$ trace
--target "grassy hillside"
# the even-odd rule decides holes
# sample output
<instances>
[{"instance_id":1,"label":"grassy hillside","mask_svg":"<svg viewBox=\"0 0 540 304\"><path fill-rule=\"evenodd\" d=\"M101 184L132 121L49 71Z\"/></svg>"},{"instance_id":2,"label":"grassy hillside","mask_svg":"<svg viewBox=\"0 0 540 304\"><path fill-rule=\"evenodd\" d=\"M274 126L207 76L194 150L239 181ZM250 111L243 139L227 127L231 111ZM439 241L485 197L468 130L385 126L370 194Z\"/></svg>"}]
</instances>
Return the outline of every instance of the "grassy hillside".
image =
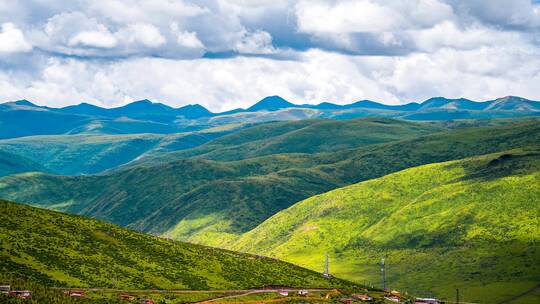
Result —
<instances>
[{"instance_id":1,"label":"grassy hillside","mask_svg":"<svg viewBox=\"0 0 540 304\"><path fill-rule=\"evenodd\" d=\"M140 230L169 236L182 240L225 247L240 235L252 229L277 212L305 198L353 183L378 177L414 166L456 159L526 146L540 142L540 125L533 123L454 130L417 138L328 153L308 154L281 154L228 162L189 158L153 166L141 166L93 176L67 177L31 173L0 178L0 197L45 207L99 218Z\"/></svg>"},{"instance_id":2,"label":"grassy hillside","mask_svg":"<svg viewBox=\"0 0 540 304\"><path fill-rule=\"evenodd\" d=\"M131 289L242 289L272 284L315 287L348 284L339 280L326 280L317 273L286 263L271 259L168 240L138 233L96 220L45 210L4 201L0 201L0 267L3 277L9 274L52 286L97 287L113 287Z\"/></svg>"},{"instance_id":3,"label":"grassy hillside","mask_svg":"<svg viewBox=\"0 0 540 304\"><path fill-rule=\"evenodd\" d=\"M358 281L380 285L380 272L377 264L382 257L386 257L388 286L403 289L415 294L451 298L458 287L461 291L462 299L470 302L495 303L518 294L536 285L540 280L540 150L536 148L515 150L462 160L426 165L409 169L314 196L278 213L242 237L232 248L272 256L321 271L323 253L328 252L331 257L331 271L337 275Z\"/></svg>"},{"instance_id":4,"label":"grassy hillside","mask_svg":"<svg viewBox=\"0 0 540 304\"><path fill-rule=\"evenodd\" d=\"M24 172L33 171L42 171L45 169L41 165L23 156L8 152L2 151L0 149L0 176L2 176Z\"/></svg>"},{"instance_id":5,"label":"grassy hillside","mask_svg":"<svg viewBox=\"0 0 540 304\"><path fill-rule=\"evenodd\" d=\"M363 118L347 120L305 120L290 122L276 122L258 125L223 137L196 148L164 156L168 158L190 157L197 156L207 159L218 160L237 160L281 153L314 153L335 151L406 139L425 135L443 130L443 127L422 123L416 123L384 118Z\"/></svg>"},{"instance_id":6,"label":"grassy hillside","mask_svg":"<svg viewBox=\"0 0 540 304\"><path fill-rule=\"evenodd\" d=\"M91 134L77 135L61 135L31 136L12 139L0 140L0 153L15 154L15 157L31 160L36 163L42 164L42 166L28 166L26 162L15 158L11 159L13 170L0 170L0 176L21 172L40 171L58 174L69 175L89 174L98 173L127 163L141 156L156 153L155 154L192 148L224 135L245 127L244 125L232 125L196 132L177 133L167 135L155 134L102 135Z\"/></svg>"}]
</instances>

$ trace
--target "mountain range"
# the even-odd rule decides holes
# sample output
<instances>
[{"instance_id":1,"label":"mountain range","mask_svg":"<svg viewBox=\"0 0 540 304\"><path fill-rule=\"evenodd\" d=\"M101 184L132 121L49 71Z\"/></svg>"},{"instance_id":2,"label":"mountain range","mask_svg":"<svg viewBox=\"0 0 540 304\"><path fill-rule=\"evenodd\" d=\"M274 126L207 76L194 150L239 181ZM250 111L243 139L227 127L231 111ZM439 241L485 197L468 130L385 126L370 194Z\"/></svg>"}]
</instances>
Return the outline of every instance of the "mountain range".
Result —
<instances>
[{"instance_id":1,"label":"mountain range","mask_svg":"<svg viewBox=\"0 0 540 304\"><path fill-rule=\"evenodd\" d=\"M212 265L226 272L211 272L193 261L206 245L277 258L321 272L323 255L328 252L333 275L379 287L377 261L387 256L389 286L419 295L449 297L458 285L467 301L497 304L515 296L530 303L538 276L537 205L540 198L538 172L540 133L539 103L514 96L480 103L464 99L431 98L425 102L391 106L365 100L348 105L325 103L314 105L296 105L273 95L248 108L213 114L197 104L177 109L145 100L109 110L88 104L55 109L22 101L0 104L0 198L38 207L106 221L133 230L125 230L96 220L3 202L0 225L2 244L10 244L0 251L0 267L17 270L17 275L53 285L110 285L115 281L103 274L108 265L123 272L126 286L180 286L214 288L229 282L228 287L253 285L248 279L230 280L227 272L239 274L238 269L226 263L252 265L245 272L266 268L271 275L252 278L258 283L281 279L284 272L296 273L290 281L295 283L303 270L285 265L273 267L245 263L242 254L212 248L218 256ZM171 249L180 255L173 270L149 256L147 246L169 261ZM118 262L106 261L109 253L100 243L112 248ZM75 259L73 263L61 263L56 251ZM167 243L151 235L192 243ZM100 253L92 257L86 245L93 244ZM143 270L150 274L148 280L140 280L136 274ZM22 236L34 224L34 233ZM150 271L143 259L156 266ZM28 246L19 247L21 237ZM238 257L228 261L228 254Z\"/></svg>"},{"instance_id":2,"label":"mountain range","mask_svg":"<svg viewBox=\"0 0 540 304\"><path fill-rule=\"evenodd\" d=\"M152 133L165 134L198 130L235 123L254 123L281 120L297 120L309 118L331 118L340 119L369 116L376 116L414 120L439 120L485 118L498 118L540 115L540 102L513 96L509 96L488 101L478 102L465 99L449 99L441 97L431 98L421 103L410 103L403 105L388 105L367 100L360 101L346 105L341 105L325 102L314 105L296 105L278 96L268 96L246 109L240 109L219 113L213 113L202 106L197 104L174 108L166 105L145 100L136 101L121 107L107 109L86 103L60 108L54 108L36 105L26 100L21 100L0 104L0 139L36 135L83 134L119 134Z\"/></svg>"}]
</instances>

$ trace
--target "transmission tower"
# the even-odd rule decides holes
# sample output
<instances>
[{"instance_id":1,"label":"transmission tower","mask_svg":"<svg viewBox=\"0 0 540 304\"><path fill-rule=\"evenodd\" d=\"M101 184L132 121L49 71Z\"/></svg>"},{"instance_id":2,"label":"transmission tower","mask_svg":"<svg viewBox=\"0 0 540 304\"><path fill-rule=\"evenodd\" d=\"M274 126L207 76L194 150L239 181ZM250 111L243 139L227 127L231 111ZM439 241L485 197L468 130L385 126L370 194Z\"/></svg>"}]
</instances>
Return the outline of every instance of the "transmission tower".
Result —
<instances>
[{"instance_id":1,"label":"transmission tower","mask_svg":"<svg viewBox=\"0 0 540 304\"><path fill-rule=\"evenodd\" d=\"M382 258L381 260L380 267L381 265L381 270L382 282L383 290L386 290L386 286L385 269L385 258Z\"/></svg>"},{"instance_id":2,"label":"transmission tower","mask_svg":"<svg viewBox=\"0 0 540 304\"><path fill-rule=\"evenodd\" d=\"M325 257L324 270L323 277L330 278L328 277L332 277L331 276L329 272L329 262L328 253L325 253Z\"/></svg>"}]
</instances>

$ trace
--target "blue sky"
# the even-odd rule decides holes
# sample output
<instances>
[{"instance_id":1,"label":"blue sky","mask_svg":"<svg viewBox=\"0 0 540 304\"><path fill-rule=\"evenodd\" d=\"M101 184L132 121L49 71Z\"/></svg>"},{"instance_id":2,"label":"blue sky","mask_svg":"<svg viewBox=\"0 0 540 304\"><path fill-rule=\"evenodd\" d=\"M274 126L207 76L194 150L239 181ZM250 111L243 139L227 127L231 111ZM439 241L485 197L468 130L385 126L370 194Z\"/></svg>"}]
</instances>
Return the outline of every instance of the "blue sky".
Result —
<instances>
[{"instance_id":1,"label":"blue sky","mask_svg":"<svg viewBox=\"0 0 540 304\"><path fill-rule=\"evenodd\" d=\"M460 97L482 100L511 95L540 100L540 10L538 1L522 0L357 0L329 1L321 0L273 1L251 0L134 0L102 0L86 1L34 0L18 1L0 0L0 100L29 99L41 105L62 106L84 102L110 107L145 98L177 106L192 103L199 103L215 111L247 106L267 95L280 95L294 102L307 103L330 101L343 104L362 99L371 99L390 104L420 101L433 96Z\"/></svg>"}]
</instances>

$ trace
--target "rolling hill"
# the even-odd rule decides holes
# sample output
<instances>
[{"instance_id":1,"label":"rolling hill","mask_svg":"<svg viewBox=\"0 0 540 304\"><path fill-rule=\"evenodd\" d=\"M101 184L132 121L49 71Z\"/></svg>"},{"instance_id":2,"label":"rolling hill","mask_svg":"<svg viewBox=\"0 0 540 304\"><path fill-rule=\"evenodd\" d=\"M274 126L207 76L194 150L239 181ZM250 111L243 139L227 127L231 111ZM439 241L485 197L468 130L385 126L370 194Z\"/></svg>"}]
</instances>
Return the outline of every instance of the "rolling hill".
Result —
<instances>
[{"instance_id":1,"label":"rolling hill","mask_svg":"<svg viewBox=\"0 0 540 304\"><path fill-rule=\"evenodd\" d=\"M360 147L400 140L408 139L444 130L445 128L432 124L418 123L382 118L357 118L359 119L342 120L316 119L265 123L238 131L195 148L163 155L154 155L143 159L133 164L150 163L162 163L175 159L191 157L225 161L238 160L275 154L292 153L312 153L329 152Z\"/></svg>"},{"instance_id":2,"label":"rolling hill","mask_svg":"<svg viewBox=\"0 0 540 304\"><path fill-rule=\"evenodd\" d=\"M321 277L318 273L272 259L173 241L138 233L96 220L26 206L0 200L0 267L4 278L10 274L50 286L95 287L110 287L130 289L197 289L201 290L216 289L241 289L271 285L278 285L308 287L350 286L349 283L336 279L329 280Z\"/></svg>"},{"instance_id":3,"label":"rolling hill","mask_svg":"<svg viewBox=\"0 0 540 304\"><path fill-rule=\"evenodd\" d=\"M16 173L38 171L66 175L92 174L102 172L130 162L142 156L192 148L219 137L249 126L250 125L230 125L196 132L190 132L170 134L139 134L117 135L84 134L72 135L53 135L31 136L0 140L0 159L4 159L0 164L0 176ZM12 155L7 163L7 158L1 155ZM1 168L10 165L10 170Z\"/></svg>"},{"instance_id":4,"label":"rolling hill","mask_svg":"<svg viewBox=\"0 0 540 304\"><path fill-rule=\"evenodd\" d=\"M44 171L44 168L38 163L18 154L8 152L0 150L0 176L4 176L14 174L25 172L38 171Z\"/></svg>"},{"instance_id":5,"label":"rolling hill","mask_svg":"<svg viewBox=\"0 0 540 304\"><path fill-rule=\"evenodd\" d=\"M331 255L331 271L338 276L380 286L380 271L377 264L382 257L386 257L388 286L405 290L418 295L437 296L452 299L456 288L460 289L463 301L485 303L499 303L533 287L540 281L540 204L540 147L536 146L455 161L423 165L314 196L276 214L240 238L232 249L272 256L312 269L320 269L320 260L326 251ZM532 294L528 301L522 298L523 303L532 303L536 299Z\"/></svg>"},{"instance_id":6,"label":"rolling hill","mask_svg":"<svg viewBox=\"0 0 540 304\"><path fill-rule=\"evenodd\" d=\"M226 246L244 233L252 229L275 213L311 196L354 183L379 177L411 167L534 145L540 142L540 126L536 121L499 126L456 129L398 141L376 144L338 151L308 154L276 154L234 161L219 161L196 158L187 158L156 164L144 164L97 175L70 177L33 173L21 174L0 178L0 197L48 208L95 217L143 231L165 235L181 240L219 246Z\"/></svg>"}]
</instances>

